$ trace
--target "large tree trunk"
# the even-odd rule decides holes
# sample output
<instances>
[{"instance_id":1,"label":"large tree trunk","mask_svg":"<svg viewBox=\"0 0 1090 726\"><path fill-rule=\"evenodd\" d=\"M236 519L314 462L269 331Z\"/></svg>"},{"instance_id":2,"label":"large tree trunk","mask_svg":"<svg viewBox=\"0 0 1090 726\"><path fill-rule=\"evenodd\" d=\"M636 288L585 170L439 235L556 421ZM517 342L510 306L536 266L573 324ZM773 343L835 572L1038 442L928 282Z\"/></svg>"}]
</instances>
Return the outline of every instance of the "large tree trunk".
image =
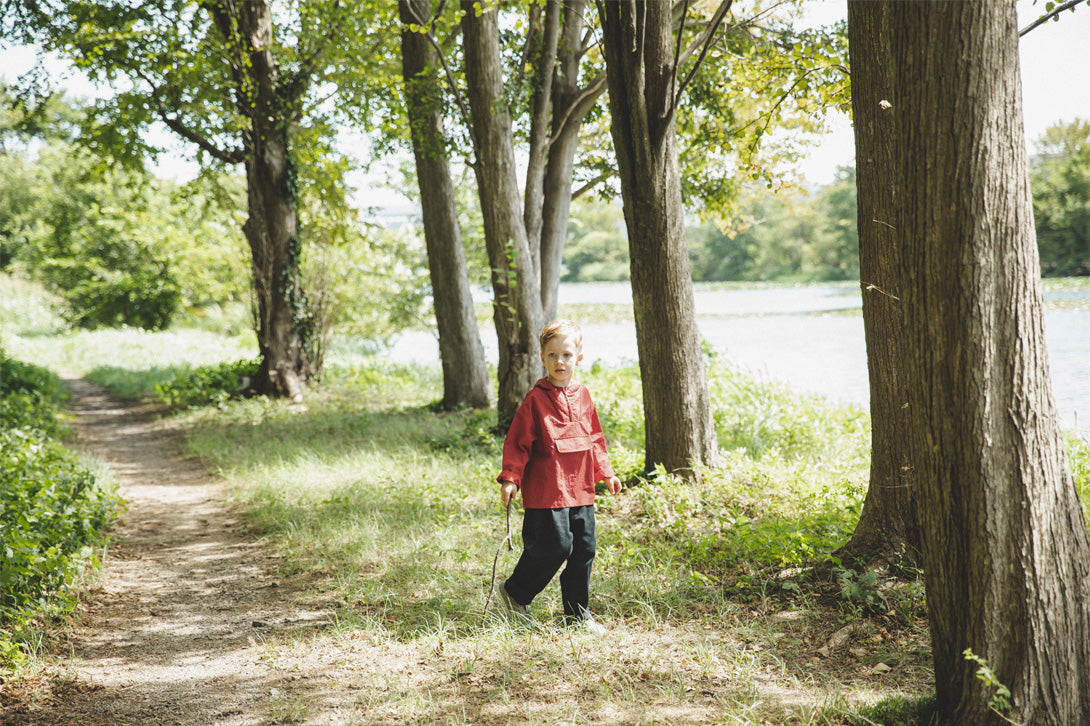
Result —
<instances>
[{"instance_id":1,"label":"large tree trunk","mask_svg":"<svg viewBox=\"0 0 1090 726\"><path fill-rule=\"evenodd\" d=\"M856 153L856 174L862 307L868 361L872 431L870 481L861 516L851 540L835 553L843 559L881 559L891 564L909 566L917 564L920 545L914 481L908 438L909 409L904 378L904 332L900 293L901 243L893 216L895 206L892 126L893 120L888 100L894 95L890 57L891 32L888 23L888 5L870 0L850 0L848 7L849 50L853 70L851 86Z\"/></svg>"},{"instance_id":2,"label":"large tree trunk","mask_svg":"<svg viewBox=\"0 0 1090 726\"><path fill-rule=\"evenodd\" d=\"M278 68L272 53L273 41L271 8L267 2L248 2L237 7L238 36L248 44L247 88L240 89L240 105L247 113L251 125L244 134L245 162L248 192L248 217L243 230L251 249L256 329L262 368L254 387L262 393L298 398L313 370L308 354L311 319L301 281L295 174L290 152L289 127L293 114L278 95Z\"/></svg>"},{"instance_id":3,"label":"large tree trunk","mask_svg":"<svg viewBox=\"0 0 1090 726\"><path fill-rule=\"evenodd\" d=\"M464 406L483 408L489 404L489 378L471 294L453 186L448 163L442 113L443 105L437 73L438 55L425 34L404 29L401 36L403 73L407 106L421 199L424 229L444 383L443 407L449 409ZM425 24L431 13L430 0L400 0L399 7L402 24Z\"/></svg>"},{"instance_id":4,"label":"large tree trunk","mask_svg":"<svg viewBox=\"0 0 1090 726\"><path fill-rule=\"evenodd\" d=\"M902 292L906 329L906 367L926 585L939 709L944 722L967 726L1002 723L988 707L995 690L986 687L962 654L966 648L985 660L1012 695L1011 722L1025 724L1090 725L1090 549L1084 517L1066 461L1049 376L1043 328L1042 301L1023 133L1016 19L1013 0L981 0L977 2L891 3L890 27L896 30L889 62L894 70L892 105L895 167L901 170L896 225L903 241Z\"/></svg>"},{"instance_id":5,"label":"large tree trunk","mask_svg":"<svg viewBox=\"0 0 1090 726\"><path fill-rule=\"evenodd\" d=\"M633 299L645 414L646 466L649 471L661 463L668 471L692 471L694 467L718 465L719 460L700 339L697 324L684 227L673 105L676 82L673 65L674 49L670 0L600 0L612 120L612 134L618 163L630 251Z\"/></svg>"},{"instance_id":6,"label":"large tree trunk","mask_svg":"<svg viewBox=\"0 0 1090 726\"><path fill-rule=\"evenodd\" d=\"M538 335L544 323L541 303L539 274L524 227L514 152L511 116L504 101L504 85L499 44L499 31L495 8L472 0L461 0L466 76L476 157L474 166L477 179L494 294L494 317L499 351L497 410L499 427L505 431L519 405L542 371L538 356Z\"/></svg>"}]
</instances>

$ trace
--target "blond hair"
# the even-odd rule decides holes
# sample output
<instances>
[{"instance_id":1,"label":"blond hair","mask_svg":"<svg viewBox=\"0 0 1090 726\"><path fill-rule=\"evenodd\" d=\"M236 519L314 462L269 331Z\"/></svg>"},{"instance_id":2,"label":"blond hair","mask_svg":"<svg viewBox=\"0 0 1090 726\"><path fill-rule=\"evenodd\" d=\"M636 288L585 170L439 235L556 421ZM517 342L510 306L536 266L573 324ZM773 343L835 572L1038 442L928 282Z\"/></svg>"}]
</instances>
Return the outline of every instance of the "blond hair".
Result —
<instances>
[{"instance_id":1,"label":"blond hair","mask_svg":"<svg viewBox=\"0 0 1090 726\"><path fill-rule=\"evenodd\" d=\"M581 329L578 324L571 320L565 319L558 319L549 323L543 328L539 339L540 349L543 350L549 341L557 337L570 337L577 350L581 351L583 338Z\"/></svg>"}]
</instances>

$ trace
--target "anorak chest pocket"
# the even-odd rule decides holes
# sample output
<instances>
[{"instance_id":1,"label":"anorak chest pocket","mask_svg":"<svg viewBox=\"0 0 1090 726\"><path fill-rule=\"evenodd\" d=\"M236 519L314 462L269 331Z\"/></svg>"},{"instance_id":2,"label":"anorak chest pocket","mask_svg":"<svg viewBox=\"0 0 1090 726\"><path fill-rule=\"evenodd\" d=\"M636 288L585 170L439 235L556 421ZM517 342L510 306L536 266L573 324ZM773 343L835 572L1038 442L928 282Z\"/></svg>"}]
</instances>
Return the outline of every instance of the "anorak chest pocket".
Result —
<instances>
[{"instance_id":1,"label":"anorak chest pocket","mask_svg":"<svg viewBox=\"0 0 1090 726\"><path fill-rule=\"evenodd\" d=\"M553 446L558 453L572 453L592 450L593 441L591 436L585 429L581 422L575 421L550 427L549 435Z\"/></svg>"}]
</instances>

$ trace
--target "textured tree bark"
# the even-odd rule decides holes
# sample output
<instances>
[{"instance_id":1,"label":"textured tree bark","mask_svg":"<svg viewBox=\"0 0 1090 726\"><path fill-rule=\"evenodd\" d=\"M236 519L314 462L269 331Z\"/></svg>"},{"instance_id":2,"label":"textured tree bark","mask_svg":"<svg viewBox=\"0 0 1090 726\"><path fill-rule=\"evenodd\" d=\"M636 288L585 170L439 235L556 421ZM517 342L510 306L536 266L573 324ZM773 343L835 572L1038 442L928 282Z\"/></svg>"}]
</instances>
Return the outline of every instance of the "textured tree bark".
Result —
<instances>
[{"instance_id":1,"label":"textured tree bark","mask_svg":"<svg viewBox=\"0 0 1090 726\"><path fill-rule=\"evenodd\" d=\"M850 0L848 7L849 50L852 68L853 123L855 136L860 270L863 314L869 375L872 448L869 485L860 520L849 542L835 553L843 559L882 560L894 565L917 566L920 547L914 479L908 433L909 416L904 375L904 327L900 296L901 243L896 212L892 134L893 120L889 100L895 92L889 63L891 38L887 4L865 0Z\"/></svg>"},{"instance_id":2,"label":"textured tree bark","mask_svg":"<svg viewBox=\"0 0 1090 726\"><path fill-rule=\"evenodd\" d=\"M499 44L499 31L495 8L483 7L473 0L461 0L467 89L471 113L476 173L494 294L494 318L498 342L498 379L497 410L499 427L506 431L517 408L542 371L538 357L537 337L544 323L541 302L539 274L524 226L514 153L511 116L504 102L504 84Z\"/></svg>"},{"instance_id":3,"label":"textured tree bark","mask_svg":"<svg viewBox=\"0 0 1090 726\"><path fill-rule=\"evenodd\" d=\"M237 16L228 22L237 22L238 38L246 43L248 64L238 89L239 105L250 125L243 135L248 193L248 217L243 229L251 250L257 339L262 362L255 388L263 393L294 398L301 396L307 380L314 372L308 354L311 319L301 281L295 172L290 152L289 127L294 113L279 92L277 64L272 53L273 28L271 7L266 1L241 3L237 8Z\"/></svg>"},{"instance_id":4,"label":"textured tree bark","mask_svg":"<svg viewBox=\"0 0 1090 726\"><path fill-rule=\"evenodd\" d=\"M489 404L489 377L472 299L446 148L446 134L443 126L441 89L437 73L438 55L424 34L403 30L401 40L403 73L407 106L423 215L423 222L439 342L439 350L444 382L443 409L465 406L482 409ZM400 17L404 24L426 22L431 13L430 0L399 0Z\"/></svg>"},{"instance_id":5,"label":"textured tree bark","mask_svg":"<svg viewBox=\"0 0 1090 726\"><path fill-rule=\"evenodd\" d=\"M661 464L669 471L684 472L719 463L700 337L696 324L694 298L685 237L673 107L676 86L670 0L599 0L609 87L613 138L618 164L630 250L633 299L645 414L646 468L650 470Z\"/></svg>"},{"instance_id":6,"label":"textured tree bark","mask_svg":"<svg viewBox=\"0 0 1090 726\"><path fill-rule=\"evenodd\" d=\"M1013 0L982 0L975 2L894 2L889 5L895 94L891 102L902 259L907 386L919 502L922 547L939 708L944 722L967 725L1003 723L989 707L995 689L986 688L962 653L966 648L984 659L1013 696L1008 719L1021 724L1090 724L1090 552L1086 524L1065 457L1049 377L1042 319L1042 297L1028 183L1022 115L1016 19Z\"/></svg>"}]
</instances>

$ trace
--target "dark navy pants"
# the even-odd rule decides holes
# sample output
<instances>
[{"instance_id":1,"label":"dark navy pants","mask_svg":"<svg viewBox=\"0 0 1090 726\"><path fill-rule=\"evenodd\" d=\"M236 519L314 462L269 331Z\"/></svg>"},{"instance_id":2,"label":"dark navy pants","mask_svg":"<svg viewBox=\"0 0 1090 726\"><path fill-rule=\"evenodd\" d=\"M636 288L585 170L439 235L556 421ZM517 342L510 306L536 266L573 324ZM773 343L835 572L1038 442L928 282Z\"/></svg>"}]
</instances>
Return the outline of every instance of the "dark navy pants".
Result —
<instances>
[{"instance_id":1,"label":"dark navy pants","mask_svg":"<svg viewBox=\"0 0 1090 726\"><path fill-rule=\"evenodd\" d=\"M525 509L522 530L524 546L523 552L513 572L505 583L508 594L519 604L528 605L549 583L563 565L564 569L560 576L561 593L565 615L580 617L589 610L589 585L596 548L596 537L594 505L556 509Z\"/></svg>"}]
</instances>

